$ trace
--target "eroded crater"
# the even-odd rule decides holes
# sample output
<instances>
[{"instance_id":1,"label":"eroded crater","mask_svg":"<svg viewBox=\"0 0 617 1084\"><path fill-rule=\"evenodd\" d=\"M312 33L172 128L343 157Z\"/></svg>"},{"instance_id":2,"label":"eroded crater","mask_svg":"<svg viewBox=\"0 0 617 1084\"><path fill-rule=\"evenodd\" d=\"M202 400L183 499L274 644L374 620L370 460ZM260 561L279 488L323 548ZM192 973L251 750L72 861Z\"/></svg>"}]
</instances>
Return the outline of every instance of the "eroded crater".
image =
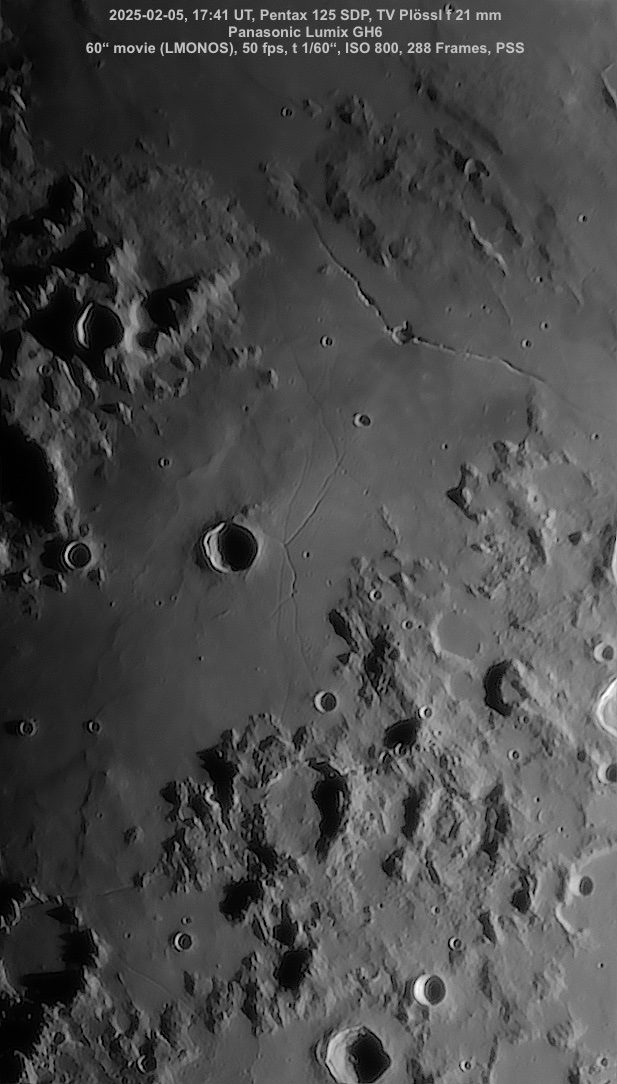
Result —
<instances>
[{"instance_id":1,"label":"eroded crater","mask_svg":"<svg viewBox=\"0 0 617 1084\"><path fill-rule=\"evenodd\" d=\"M64 903L46 903L28 899L11 887L9 897L20 902L3 945L3 957L6 974L15 993L3 992L0 996L0 1078L4 1084L17 1084L22 1080L23 1058L32 1054L39 1040L50 1010L68 1010L78 995L86 989L89 974L97 968L99 961L99 950L92 932L81 924L69 906Z\"/></svg>"},{"instance_id":2,"label":"eroded crater","mask_svg":"<svg viewBox=\"0 0 617 1084\"><path fill-rule=\"evenodd\" d=\"M485 703L487 707L505 718L509 717L525 698L526 693L516 668L510 661L504 660L490 666L486 672L483 681Z\"/></svg>"}]
</instances>

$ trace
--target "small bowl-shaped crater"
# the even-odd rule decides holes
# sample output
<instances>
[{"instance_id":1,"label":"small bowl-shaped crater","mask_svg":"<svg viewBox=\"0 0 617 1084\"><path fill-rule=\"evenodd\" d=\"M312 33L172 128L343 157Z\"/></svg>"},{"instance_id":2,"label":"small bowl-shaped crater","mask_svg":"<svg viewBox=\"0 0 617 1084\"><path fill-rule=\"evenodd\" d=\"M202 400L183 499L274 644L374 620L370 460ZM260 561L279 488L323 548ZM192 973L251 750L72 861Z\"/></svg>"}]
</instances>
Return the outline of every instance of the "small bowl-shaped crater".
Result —
<instances>
[{"instance_id":1,"label":"small bowl-shaped crater","mask_svg":"<svg viewBox=\"0 0 617 1084\"><path fill-rule=\"evenodd\" d=\"M18 721L16 729L17 734L21 737L31 738L37 733L38 727L37 721L34 718L28 717Z\"/></svg>"},{"instance_id":2,"label":"small bowl-shaped crater","mask_svg":"<svg viewBox=\"0 0 617 1084\"><path fill-rule=\"evenodd\" d=\"M370 590L369 595L369 599L374 602L380 601L383 597L380 589L375 587Z\"/></svg>"},{"instance_id":3,"label":"small bowl-shaped crater","mask_svg":"<svg viewBox=\"0 0 617 1084\"><path fill-rule=\"evenodd\" d=\"M325 348L331 348L334 344L334 340L332 336L326 334L321 337L320 342L321 346Z\"/></svg>"},{"instance_id":4,"label":"small bowl-shaped crater","mask_svg":"<svg viewBox=\"0 0 617 1084\"><path fill-rule=\"evenodd\" d=\"M157 1061L155 1055L148 1053L143 1053L137 1058L136 1066L139 1073L146 1075L156 1072L157 1068Z\"/></svg>"},{"instance_id":5,"label":"small bowl-shaped crater","mask_svg":"<svg viewBox=\"0 0 617 1084\"><path fill-rule=\"evenodd\" d=\"M185 930L182 930L175 933L172 939L172 944L175 950L179 952L187 952L193 947L194 941L193 936Z\"/></svg>"},{"instance_id":6,"label":"small bowl-shaped crater","mask_svg":"<svg viewBox=\"0 0 617 1084\"><path fill-rule=\"evenodd\" d=\"M520 751L516 748L512 748L508 750L508 759L514 762L520 761Z\"/></svg>"},{"instance_id":7,"label":"small bowl-shaped crater","mask_svg":"<svg viewBox=\"0 0 617 1084\"><path fill-rule=\"evenodd\" d=\"M608 663L615 661L615 649L613 645L605 641L601 641L594 647L593 652L594 659L599 662Z\"/></svg>"},{"instance_id":8,"label":"small bowl-shaped crater","mask_svg":"<svg viewBox=\"0 0 617 1084\"><path fill-rule=\"evenodd\" d=\"M462 1072L466 1073L471 1071L473 1067L473 1063L471 1059L467 1058L463 1058L459 1063L459 1067Z\"/></svg>"},{"instance_id":9,"label":"small bowl-shaped crater","mask_svg":"<svg viewBox=\"0 0 617 1084\"><path fill-rule=\"evenodd\" d=\"M338 703L338 699L335 693L329 690L325 690L317 693L314 699L314 707L322 714L330 713L336 710Z\"/></svg>"},{"instance_id":10,"label":"small bowl-shaped crater","mask_svg":"<svg viewBox=\"0 0 617 1084\"><path fill-rule=\"evenodd\" d=\"M464 947L462 939L458 936L449 937L448 946L451 951L455 953L461 953Z\"/></svg>"},{"instance_id":11,"label":"small bowl-shaped crater","mask_svg":"<svg viewBox=\"0 0 617 1084\"><path fill-rule=\"evenodd\" d=\"M363 412L359 412L354 415L353 422L354 426L358 428L366 428L370 427L372 423L372 419L370 415Z\"/></svg>"},{"instance_id":12,"label":"small bowl-shaped crater","mask_svg":"<svg viewBox=\"0 0 617 1084\"><path fill-rule=\"evenodd\" d=\"M413 989L413 996L418 1003L426 1007L433 1007L442 1003L446 996L446 986L442 978L435 974L423 974L415 981Z\"/></svg>"},{"instance_id":13,"label":"small bowl-shaped crater","mask_svg":"<svg viewBox=\"0 0 617 1084\"><path fill-rule=\"evenodd\" d=\"M96 718L89 718L85 724L85 728L88 733L92 735L97 735L100 733L102 728L100 720Z\"/></svg>"},{"instance_id":14,"label":"small bowl-shaped crater","mask_svg":"<svg viewBox=\"0 0 617 1084\"><path fill-rule=\"evenodd\" d=\"M424 705L419 707L418 712L419 717L424 720L430 719L433 714L433 708L429 705Z\"/></svg>"},{"instance_id":15,"label":"small bowl-shaped crater","mask_svg":"<svg viewBox=\"0 0 617 1084\"><path fill-rule=\"evenodd\" d=\"M203 533L200 544L201 552L209 566L219 573L235 573L248 571L256 560L259 550L259 546L255 535L246 527L233 521L226 521Z\"/></svg>"},{"instance_id":16,"label":"small bowl-shaped crater","mask_svg":"<svg viewBox=\"0 0 617 1084\"><path fill-rule=\"evenodd\" d=\"M598 770L598 777L602 783L613 784L617 783L617 762L611 761L600 766Z\"/></svg>"},{"instance_id":17,"label":"small bowl-shaped crater","mask_svg":"<svg viewBox=\"0 0 617 1084\"><path fill-rule=\"evenodd\" d=\"M61 562L63 570L69 572L78 572L83 571L89 568L93 561L93 555L92 550L89 544L82 540L73 540L66 544L63 549L61 555Z\"/></svg>"},{"instance_id":18,"label":"small bowl-shaped crater","mask_svg":"<svg viewBox=\"0 0 617 1084\"><path fill-rule=\"evenodd\" d=\"M594 890L594 883L591 877L586 874L579 879L578 888L579 894L584 897L592 894Z\"/></svg>"}]
</instances>

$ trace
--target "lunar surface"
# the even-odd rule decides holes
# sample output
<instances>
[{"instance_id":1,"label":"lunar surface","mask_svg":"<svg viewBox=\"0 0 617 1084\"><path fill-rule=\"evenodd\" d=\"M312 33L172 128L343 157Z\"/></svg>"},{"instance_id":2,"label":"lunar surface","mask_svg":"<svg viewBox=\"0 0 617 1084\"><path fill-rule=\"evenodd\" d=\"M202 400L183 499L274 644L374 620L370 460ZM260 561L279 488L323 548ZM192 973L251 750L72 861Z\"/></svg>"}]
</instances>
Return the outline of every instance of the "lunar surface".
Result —
<instances>
[{"instance_id":1,"label":"lunar surface","mask_svg":"<svg viewBox=\"0 0 617 1084\"><path fill-rule=\"evenodd\" d=\"M1 417L0 422L0 1083L27 1084L617 1084L617 238L617 14L609 0L509 0L491 11L453 7L296 9L110 8L100 0L4 0L0 38Z\"/></svg>"}]
</instances>

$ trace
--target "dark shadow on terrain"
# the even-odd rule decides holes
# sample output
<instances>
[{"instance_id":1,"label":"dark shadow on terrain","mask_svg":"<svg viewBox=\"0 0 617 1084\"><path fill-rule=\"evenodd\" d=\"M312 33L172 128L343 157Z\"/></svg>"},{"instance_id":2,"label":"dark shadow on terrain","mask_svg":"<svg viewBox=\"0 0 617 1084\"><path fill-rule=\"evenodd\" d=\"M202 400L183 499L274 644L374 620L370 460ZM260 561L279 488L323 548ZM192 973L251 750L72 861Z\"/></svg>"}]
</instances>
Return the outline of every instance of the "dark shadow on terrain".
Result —
<instances>
[{"instance_id":1,"label":"dark shadow on terrain","mask_svg":"<svg viewBox=\"0 0 617 1084\"><path fill-rule=\"evenodd\" d=\"M74 336L75 323L82 307L73 290L66 286L58 286L47 305L33 316L25 325L27 331L44 347L65 361L69 361L77 351L77 345Z\"/></svg>"},{"instance_id":2,"label":"dark shadow on terrain","mask_svg":"<svg viewBox=\"0 0 617 1084\"><path fill-rule=\"evenodd\" d=\"M397 722L391 725L386 729L384 737L384 747L389 750L397 752L408 751L412 749L416 741L419 729L419 721L415 719L409 718Z\"/></svg>"},{"instance_id":3,"label":"dark shadow on terrain","mask_svg":"<svg viewBox=\"0 0 617 1084\"><path fill-rule=\"evenodd\" d=\"M408 841L412 841L415 835L421 820L421 812L424 795L422 788L411 788L408 796L403 803L403 820L402 833Z\"/></svg>"},{"instance_id":4,"label":"dark shadow on terrain","mask_svg":"<svg viewBox=\"0 0 617 1084\"><path fill-rule=\"evenodd\" d=\"M298 948L287 951L280 960L275 972L275 978L280 988L293 993L297 993L309 969L312 956L311 951L307 948Z\"/></svg>"},{"instance_id":5,"label":"dark shadow on terrain","mask_svg":"<svg viewBox=\"0 0 617 1084\"><path fill-rule=\"evenodd\" d=\"M497 944L497 940L490 912L485 911L478 914L478 921L481 927L484 938L493 944Z\"/></svg>"},{"instance_id":6,"label":"dark shadow on terrain","mask_svg":"<svg viewBox=\"0 0 617 1084\"><path fill-rule=\"evenodd\" d=\"M320 814L320 832L316 847L317 858L324 859L333 843L342 830L349 804L349 790L345 779L334 769L325 763L312 762L311 767L322 774L322 778L317 782L311 794Z\"/></svg>"},{"instance_id":7,"label":"dark shadow on terrain","mask_svg":"<svg viewBox=\"0 0 617 1084\"><path fill-rule=\"evenodd\" d=\"M45 1012L43 1004L30 1000L13 1000L3 993L0 997L0 1080L5 1084L18 1084L23 1081L22 1068L23 1063L20 1054L27 1055L32 1051L38 1041L44 1024Z\"/></svg>"},{"instance_id":8,"label":"dark shadow on terrain","mask_svg":"<svg viewBox=\"0 0 617 1084\"><path fill-rule=\"evenodd\" d=\"M332 609L328 615L329 622L335 634L343 639L351 650L356 650L356 642L349 624L344 616L336 609Z\"/></svg>"},{"instance_id":9,"label":"dark shadow on terrain","mask_svg":"<svg viewBox=\"0 0 617 1084\"><path fill-rule=\"evenodd\" d=\"M114 250L113 245L100 237L91 226L87 226L75 239L70 245L55 256L52 262L57 268L69 270L81 275L87 275L91 278L107 285L113 283L109 271L108 261Z\"/></svg>"},{"instance_id":10,"label":"dark shadow on terrain","mask_svg":"<svg viewBox=\"0 0 617 1084\"><path fill-rule=\"evenodd\" d=\"M350 1044L347 1052L350 1063L354 1070L358 1084L375 1084L385 1073L391 1065L391 1059L378 1036L367 1029L362 1029L360 1033Z\"/></svg>"},{"instance_id":11,"label":"dark shadow on terrain","mask_svg":"<svg viewBox=\"0 0 617 1084\"><path fill-rule=\"evenodd\" d=\"M384 693L390 682L390 672L392 664L396 661L398 654L396 646L392 644L386 632L382 631L373 638L371 650L364 659L364 672L373 689L378 696Z\"/></svg>"},{"instance_id":12,"label":"dark shadow on terrain","mask_svg":"<svg viewBox=\"0 0 617 1084\"><path fill-rule=\"evenodd\" d=\"M218 744L200 752L198 756L204 770L207 774L213 786L215 798L220 807L223 819L227 825L229 821L229 812L233 804L234 794L234 787L233 782L238 771L237 767L225 756L226 741L224 735Z\"/></svg>"},{"instance_id":13,"label":"dark shadow on terrain","mask_svg":"<svg viewBox=\"0 0 617 1084\"><path fill-rule=\"evenodd\" d=\"M273 929L273 936L279 943L284 945L289 948L293 947L298 930L298 925L291 917L288 904L284 902L281 908L281 920Z\"/></svg>"},{"instance_id":14,"label":"dark shadow on terrain","mask_svg":"<svg viewBox=\"0 0 617 1084\"><path fill-rule=\"evenodd\" d=\"M58 495L52 470L44 452L34 441L28 439L19 427L9 425L5 420L0 420L0 503L9 509L24 526L35 527L45 531L53 530Z\"/></svg>"},{"instance_id":15,"label":"dark shadow on terrain","mask_svg":"<svg viewBox=\"0 0 617 1084\"><path fill-rule=\"evenodd\" d=\"M503 693L503 683L510 669L510 662L504 661L492 665L487 671L483 680L485 706L507 718L513 711L512 704L506 702Z\"/></svg>"},{"instance_id":16,"label":"dark shadow on terrain","mask_svg":"<svg viewBox=\"0 0 617 1084\"><path fill-rule=\"evenodd\" d=\"M144 307L153 324L161 331L166 333L179 331L183 320L187 317L190 309L190 290L195 288L199 281L198 276L194 276L178 283L154 290L145 298Z\"/></svg>"},{"instance_id":17,"label":"dark shadow on terrain","mask_svg":"<svg viewBox=\"0 0 617 1084\"><path fill-rule=\"evenodd\" d=\"M19 348L21 341L21 333L18 329L13 329L5 332L0 332L0 378L5 379L15 379L18 375L16 364Z\"/></svg>"},{"instance_id":18,"label":"dark shadow on terrain","mask_svg":"<svg viewBox=\"0 0 617 1084\"><path fill-rule=\"evenodd\" d=\"M251 531L239 524L230 523L225 525L218 538L218 548L224 565L234 572L248 570L255 560L258 550L257 540Z\"/></svg>"},{"instance_id":19,"label":"dark shadow on terrain","mask_svg":"<svg viewBox=\"0 0 617 1084\"><path fill-rule=\"evenodd\" d=\"M273 874L279 866L279 856L274 847L269 844L266 838L266 831L263 810L256 804L245 819L243 826L243 835L251 858L250 865L250 872L256 876L263 876L263 870L267 874ZM263 868L255 870L255 864Z\"/></svg>"},{"instance_id":20,"label":"dark shadow on terrain","mask_svg":"<svg viewBox=\"0 0 617 1084\"><path fill-rule=\"evenodd\" d=\"M224 895L219 907L221 914L232 924L240 922L246 914L251 904L259 902L263 896L263 890L259 882L247 879L243 879L227 885L224 890Z\"/></svg>"},{"instance_id":21,"label":"dark shadow on terrain","mask_svg":"<svg viewBox=\"0 0 617 1084\"><path fill-rule=\"evenodd\" d=\"M27 1056L32 1053L41 1036L48 1010L56 1007L69 1008L77 994L85 988L87 971L96 967L98 956L96 943L90 930L77 926L76 917L66 904L45 909L47 917L55 920L60 926L58 933L63 970L43 971L18 976L16 984L24 990L23 995L14 998L0 993L0 1081L4 1084L18 1084L23 1080L21 1055ZM0 891L0 905L4 911L10 912L15 902L24 903L24 890L15 885L5 884Z\"/></svg>"},{"instance_id":22,"label":"dark shadow on terrain","mask_svg":"<svg viewBox=\"0 0 617 1084\"><path fill-rule=\"evenodd\" d=\"M499 850L511 828L511 818L508 806L504 799L503 792L503 785L499 783L491 791L485 799L485 827L480 849L488 858L492 866L495 864Z\"/></svg>"}]
</instances>

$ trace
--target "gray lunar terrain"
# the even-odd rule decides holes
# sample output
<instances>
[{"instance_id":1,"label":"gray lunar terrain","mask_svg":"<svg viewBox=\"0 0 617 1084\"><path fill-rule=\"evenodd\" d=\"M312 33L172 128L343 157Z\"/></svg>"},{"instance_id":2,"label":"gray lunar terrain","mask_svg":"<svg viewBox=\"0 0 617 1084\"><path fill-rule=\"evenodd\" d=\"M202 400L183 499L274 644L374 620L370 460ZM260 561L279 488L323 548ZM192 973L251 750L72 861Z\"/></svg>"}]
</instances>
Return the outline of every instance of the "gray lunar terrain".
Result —
<instances>
[{"instance_id":1,"label":"gray lunar terrain","mask_svg":"<svg viewBox=\"0 0 617 1084\"><path fill-rule=\"evenodd\" d=\"M617 370L617 12L604 0L507 0L495 26L468 10L460 25L443 11L439 23L370 14L352 25L379 25L401 48L388 54L368 35L369 52L346 54L344 36L322 53L241 51L242 9L117 21L99 0L5 0L0 38L0 313L0 1084L617 1084ZM161 42L236 40L235 53L161 53ZM488 42L490 52L472 55L437 49L437 43ZM292 12L274 9L251 26L292 26ZM352 26L337 7L329 24L309 13L308 26ZM155 53L117 53L113 44L148 42ZM525 51L496 50L502 37Z\"/></svg>"}]
</instances>

